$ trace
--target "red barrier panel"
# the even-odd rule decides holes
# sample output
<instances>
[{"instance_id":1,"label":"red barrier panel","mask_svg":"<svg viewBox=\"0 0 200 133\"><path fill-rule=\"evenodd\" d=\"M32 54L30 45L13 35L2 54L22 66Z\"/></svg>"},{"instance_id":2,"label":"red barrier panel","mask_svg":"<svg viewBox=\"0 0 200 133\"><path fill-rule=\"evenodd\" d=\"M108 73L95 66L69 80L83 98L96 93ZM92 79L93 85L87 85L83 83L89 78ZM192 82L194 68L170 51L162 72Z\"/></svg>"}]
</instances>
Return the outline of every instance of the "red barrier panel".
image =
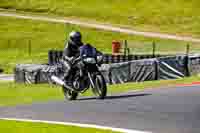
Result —
<instances>
[{"instance_id":1,"label":"red barrier panel","mask_svg":"<svg viewBox=\"0 0 200 133\"><path fill-rule=\"evenodd\" d=\"M117 41L113 40L112 43L112 54L116 54L121 52L120 51L121 45L119 41Z\"/></svg>"}]
</instances>

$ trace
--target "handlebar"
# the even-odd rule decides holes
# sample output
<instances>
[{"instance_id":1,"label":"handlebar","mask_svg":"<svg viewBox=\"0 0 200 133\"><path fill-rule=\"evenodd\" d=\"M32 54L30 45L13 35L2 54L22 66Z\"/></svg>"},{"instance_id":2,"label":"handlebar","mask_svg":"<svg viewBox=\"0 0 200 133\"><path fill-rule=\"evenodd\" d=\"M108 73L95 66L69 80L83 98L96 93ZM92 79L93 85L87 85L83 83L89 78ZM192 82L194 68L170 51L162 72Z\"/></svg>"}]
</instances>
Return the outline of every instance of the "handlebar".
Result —
<instances>
[{"instance_id":1,"label":"handlebar","mask_svg":"<svg viewBox=\"0 0 200 133\"><path fill-rule=\"evenodd\" d=\"M72 64L76 64L75 63L80 61L81 59L80 55L78 58L72 59Z\"/></svg>"}]
</instances>

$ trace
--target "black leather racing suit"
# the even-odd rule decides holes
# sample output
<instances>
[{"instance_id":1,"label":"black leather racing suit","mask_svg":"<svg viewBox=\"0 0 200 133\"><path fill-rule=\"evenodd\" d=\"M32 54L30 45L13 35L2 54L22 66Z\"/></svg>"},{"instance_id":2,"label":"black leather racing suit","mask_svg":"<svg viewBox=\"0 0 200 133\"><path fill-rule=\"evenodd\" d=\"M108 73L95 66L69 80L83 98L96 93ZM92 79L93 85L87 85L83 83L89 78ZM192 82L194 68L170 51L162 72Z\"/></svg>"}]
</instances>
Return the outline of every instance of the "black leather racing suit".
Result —
<instances>
[{"instance_id":1,"label":"black leather racing suit","mask_svg":"<svg viewBox=\"0 0 200 133\"><path fill-rule=\"evenodd\" d=\"M70 40L65 44L65 47L63 53L63 64L65 75L64 73L64 78L68 77L69 78L71 73L72 65L73 60L77 58L78 56L79 58L80 53L80 49L79 49L83 44L82 42L76 43Z\"/></svg>"},{"instance_id":2,"label":"black leather racing suit","mask_svg":"<svg viewBox=\"0 0 200 133\"><path fill-rule=\"evenodd\" d=\"M76 43L72 41L68 41L66 45L65 46L63 56L66 56L70 58L71 57L78 57L80 53L80 49L79 51L80 46L84 45L83 44L82 42Z\"/></svg>"}]
</instances>

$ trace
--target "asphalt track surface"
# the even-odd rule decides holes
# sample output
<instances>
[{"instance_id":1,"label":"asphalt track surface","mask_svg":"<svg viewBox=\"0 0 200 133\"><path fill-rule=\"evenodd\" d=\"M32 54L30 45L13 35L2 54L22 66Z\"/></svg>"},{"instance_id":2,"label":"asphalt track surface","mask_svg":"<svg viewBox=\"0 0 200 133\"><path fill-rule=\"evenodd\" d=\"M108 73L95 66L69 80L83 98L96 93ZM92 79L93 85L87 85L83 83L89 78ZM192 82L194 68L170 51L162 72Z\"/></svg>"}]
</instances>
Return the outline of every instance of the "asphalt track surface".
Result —
<instances>
[{"instance_id":1,"label":"asphalt track surface","mask_svg":"<svg viewBox=\"0 0 200 133\"><path fill-rule=\"evenodd\" d=\"M80 98L76 101L54 101L46 103L37 103L30 105L19 105L15 107L0 107L0 117L7 118L29 119L38 120L56 121L80 123L93 124L121 128L131 129L156 133L200 133L200 86L195 86L181 87L161 89L154 89L142 91L134 92L113 96L109 96L104 100L97 100L93 97L85 98Z\"/></svg>"}]
</instances>

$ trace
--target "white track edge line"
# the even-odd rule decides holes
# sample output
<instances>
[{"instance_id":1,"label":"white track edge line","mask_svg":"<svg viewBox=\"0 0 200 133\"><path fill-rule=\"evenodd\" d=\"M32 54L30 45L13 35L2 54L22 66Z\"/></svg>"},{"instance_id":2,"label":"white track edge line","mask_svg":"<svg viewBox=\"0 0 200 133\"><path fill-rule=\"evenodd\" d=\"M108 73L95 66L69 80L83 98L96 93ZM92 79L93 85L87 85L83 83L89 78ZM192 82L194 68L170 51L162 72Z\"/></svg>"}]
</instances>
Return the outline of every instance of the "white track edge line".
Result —
<instances>
[{"instance_id":1,"label":"white track edge line","mask_svg":"<svg viewBox=\"0 0 200 133\"><path fill-rule=\"evenodd\" d=\"M16 121L22 122L26 122L41 123L51 124L64 125L73 126L85 128L92 128L104 130L109 130L118 132L127 133L152 133L150 132L136 130L126 129L120 128L116 128L104 126L89 124L84 124L76 123L66 122L52 121L38 120L26 119L10 118L0 118L0 120Z\"/></svg>"},{"instance_id":2,"label":"white track edge line","mask_svg":"<svg viewBox=\"0 0 200 133\"><path fill-rule=\"evenodd\" d=\"M54 22L61 23L67 23L77 25L94 28L111 31L116 32L126 33L128 34L144 36L149 37L156 37L165 39L169 39L183 41L196 42L196 43L200 42L200 39L189 37L183 36L179 36L167 34L161 33L147 32L139 31L123 28L117 27L110 25L106 25L93 23L89 23L82 21L66 19L59 18L55 18L43 16L30 16L17 13L12 13L0 12L0 16L12 17L24 19L28 19L44 21Z\"/></svg>"}]
</instances>

